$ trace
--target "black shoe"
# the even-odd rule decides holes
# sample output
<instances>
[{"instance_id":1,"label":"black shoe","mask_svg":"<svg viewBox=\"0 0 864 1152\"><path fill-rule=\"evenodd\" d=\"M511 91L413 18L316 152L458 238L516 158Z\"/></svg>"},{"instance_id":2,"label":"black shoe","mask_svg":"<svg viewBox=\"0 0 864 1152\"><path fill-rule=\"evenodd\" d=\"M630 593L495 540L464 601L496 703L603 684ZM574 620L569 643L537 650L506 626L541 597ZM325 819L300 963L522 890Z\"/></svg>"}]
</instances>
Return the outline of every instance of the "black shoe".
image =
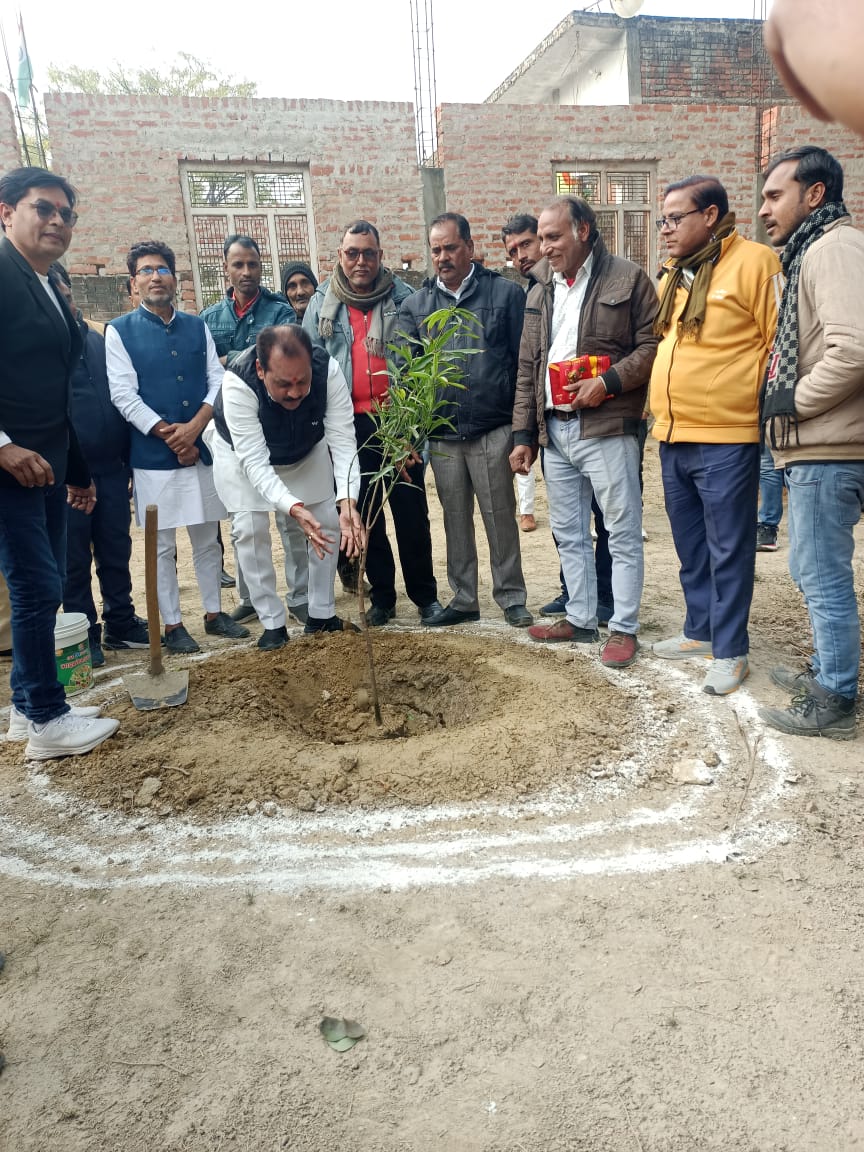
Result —
<instances>
[{"instance_id":1,"label":"black shoe","mask_svg":"<svg viewBox=\"0 0 864 1152\"><path fill-rule=\"evenodd\" d=\"M102 648L99 642L91 640L89 644L92 668L98 668L104 666L106 662Z\"/></svg>"},{"instance_id":2,"label":"black shoe","mask_svg":"<svg viewBox=\"0 0 864 1152\"><path fill-rule=\"evenodd\" d=\"M606 627L614 614L614 607L602 603L598 603L597 610L598 626L602 627Z\"/></svg>"},{"instance_id":3,"label":"black shoe","mask_svg":"<svg viewBox=\"0 0 864 1152\"><path fill-rule=\"evenodd\" d=\"M308 619L308 603L303 603L288 607L288 613L297 623L305 624Z\"/></svg>"},{"instance_id":4,"label":"black shoe","mask_svg":"<svg viewBox=\"0 0 864 1152\"><path fill-rule=\"evenodd\" d=\"M533 624L534 620L532 615L524 605L511 605L504 610L505 621L510 625L514 627L528 627Z\"/></svg>"},{"instance_id":5,"label":"black shoe","mask_svg":"<svg viewBox=\"0 0 864 1152\"><path fill-rule=\"evenodd\" d=\"M756 548L757 552L776 552L778 547L777 542L778 531L776 526L765 524L757 524L757 544Z\"/></svg>"},{"instance_id":6,"label":"black shoe","mask_svg":"<svg viewBox=\"0 0 864 1152\"><path fill-rule=\"evenodd\" d=\"M395 617L395 608L384 608L374 604L366 613L366 623L368 627L380 627L385 625Z\"/></svg>"},{"instance_id":7,"label":"black shoe","mask_svg":"<svg viewBox=\"0 0 864 1152\"><path fill-rule=\"evenodd\" d=\"M246 638L250 636L249 630L236 622L225 613L220 611L213 619L204 619L205 632L210 635L226 638L237 639Z\"/></svg>"},{"instance_id":8,"label":"black shoe","mask_svg":"<svg viewBox=\"0 0 864 1152\"><path fill-rule=\"evenodd\" d=\"M447 606L428 618L421 618L421 623L428 627L440 627L480 621L480 611L464 611L455 609L451 606Z\"/></svg>"},{"instance_id":9,"label":"black shoe","mask_svg":"<svg viewBox=\"0 0 864 1152\"><path fill-rule=\"evenodd\" d=\"M166 631L163 637L164 646L170 652L177 654L188 654L200 652L200 648L196 641L190 636L184 626L181 624L171 629Z\"/></svg>"},{"instance_id":10,"label":"black shoe","mask_svg":"<svg viewBox=\"0 0 864 1152\"><path fill-rule=\"evenodd\" d=\"M540 615L544 617L551 617L561 615L565 615L568 595L562 592L558 597L545 605L540 610Z\"/></svg>"},{"instance_id":11,"label":"black shoe","mask_svg":"<svg viewBox=\"0 0 864 1152\"><path fill-rule=\"evenodd\" d=\"M136 616L131 626L123 631L113 631L106 625L102 642L105 648L111 650L144 649L149 648L149 636L147 622Z\"/></svg>"},{"instance_id":12,"label":"black shoe","mask_svg":"<svg viewBox=\"0 0 864 1152\"><path fill-rule=\"evenodd\" d=\"M437 599L430 603L419 608L418 611L420 616L421 622L425 622L429 619L437 615L443 611L443 607Z\"/></svg>"},{"instance_id":13,"label":"black shoe","mask_svg":"<svg viewBox=\"0 0 864 1152\"><path fill-rule=\"evenodd\" d=\"M335 615L327 619L320 619L309 616L304 627L304 635L346 631L359 632L357 626L350 622L344 621Z\"/></svg>"},{"instance_id":14,"label":"black shoe","mask_svg":"<svg viewBox=\"0 0 864 1152\"><path fill-rule=\"evenodd\" d=\"M234 621L239 623L251 619L257 618L257 612L253 605L242 603L234 608L230 614L230 618Z\"/></svg>"},{"instance_id":15,"label":"black shoe","mask_svg":"<svg viewBox=\"0 0 864 1152\"><path fill-rule=\"evenodd\" d=\"M236 584L235 578L233 577L222 568L220 579L220 584L222 588L234 588Z\"/></svg>"},{"instance_id":16,"label":"black shoe","mask_svg":"<svg viewBox=\"0 0 864 1152\"><path fill-rule=\"evenodd\" d=\"M262 650L269 651L280 649L288 643L289 639L287 629L284 625L274 629L265 629L257 642L257 647Z\"/></svg>"},{"instance_id":17,"label":"black shoe","mask_svg":"<svg viewBox=\"0 0 864 1152\"><path fill-rule=\"evenodd\" d=\"M795 697L787 709L759 708L759 717L772 727L786 733L802 736L818 736L841 740L852 740L856 734L855 700L830 693L814 680L807 691Z\"/></svg>"},{"instance_id":18,"label":"black shoe","mask_svg":"<svg viewBox=\"0 0 864 1152\"><path fill-rule=\"evenodd\" d=\"M771 669L769 674L772 681L785 690L795 696L809 693L811 687L815 680L815 674L809 663L803 670L797 671L781 666L776 666Z\"/></svg>"}]
</instances>

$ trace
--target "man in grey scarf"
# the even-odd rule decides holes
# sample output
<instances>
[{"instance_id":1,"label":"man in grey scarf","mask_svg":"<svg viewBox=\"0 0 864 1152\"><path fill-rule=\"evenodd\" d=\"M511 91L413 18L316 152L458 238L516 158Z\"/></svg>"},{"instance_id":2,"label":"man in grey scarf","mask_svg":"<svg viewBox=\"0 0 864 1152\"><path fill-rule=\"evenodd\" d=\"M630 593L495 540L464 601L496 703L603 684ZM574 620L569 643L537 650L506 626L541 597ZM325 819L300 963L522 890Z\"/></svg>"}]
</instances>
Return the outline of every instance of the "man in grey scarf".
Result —
<instances>
[{"instance_id":1,"label":"man in grey scarf","mask_svg":"<svg viewBox=\"0 0 864 1152\"><path fill-rule=\"evenodd\" d=\"M371 411L388 400L387 347L396 337L396 320L400 304L413 290L383 265L379 233L373 224L361 219L348 225L338 252L338 262L329 281L321 285L305 311L303 329L337 361L351 389L359 465L362 475L358 506L364 522L368 522L374 496L368 479L381 465L381 452ZM389 501L406 591L424 620L441 612L432 565L431 537L422 463L414 463L405 468L410 482L394 486ZM396 614L395 562L382 514L369 531L366 571L371 587L371 607L365 616L368 626L385 626Z\"/></svg>"}]
</instances>

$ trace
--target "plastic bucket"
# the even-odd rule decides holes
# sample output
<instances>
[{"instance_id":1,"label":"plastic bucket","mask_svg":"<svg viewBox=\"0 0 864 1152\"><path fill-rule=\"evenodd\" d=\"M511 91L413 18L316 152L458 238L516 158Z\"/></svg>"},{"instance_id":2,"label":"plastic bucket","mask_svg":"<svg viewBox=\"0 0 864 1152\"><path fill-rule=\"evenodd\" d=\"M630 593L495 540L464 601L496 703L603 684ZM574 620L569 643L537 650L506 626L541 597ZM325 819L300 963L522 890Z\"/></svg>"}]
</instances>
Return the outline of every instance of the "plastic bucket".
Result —
<instances>
[{"instance_id":1,"label":"plastic bucket","mask_svg":"<svg viewBox=\"0 0 864 1152\"><path fill-rule=\"evenodd\" d=\"M88 617L82 613L58 613L55 627L55 651L57 676L68 697L93 686L92 662L88 638Z\"/></svg>"}]
</instances>

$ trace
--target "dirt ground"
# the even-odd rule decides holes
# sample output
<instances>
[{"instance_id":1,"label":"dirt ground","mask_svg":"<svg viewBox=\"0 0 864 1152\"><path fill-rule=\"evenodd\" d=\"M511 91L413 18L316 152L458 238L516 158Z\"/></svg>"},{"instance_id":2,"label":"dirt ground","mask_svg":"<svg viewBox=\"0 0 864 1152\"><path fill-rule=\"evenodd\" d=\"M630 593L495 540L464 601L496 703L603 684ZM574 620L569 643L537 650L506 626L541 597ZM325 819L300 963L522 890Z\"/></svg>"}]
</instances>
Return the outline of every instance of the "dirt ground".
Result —
<instances>
[{"instance_id":1,"label":"dirt ground","mask_svg":"<svg viewBox=\"0 0 864 1152\"><path fill-rule=\"evenodd\" d=\"M121 678L142 666L140 654L111 653L89 696L122 721L118 736L89 757L25 767L21 745L0 745L0 995L0 1151L5 1152L270 1152L351 1146L366 1152L843 1152L864 1148L864 1025L861 738L850 743L784 738L763 729L756 706L784 700L766 672L807 652L806 616L788 577L785 532L778 553L759 556L751 626L753 675L735 696L717 701L699 692L704 662L670 665L647 654L621 674L602 669L595 648L547 649L507 626L492 601L481 527L482 623L443 635L419 629L415 609L401 596L395 625L374 635L385 704L383 729L373 724L361 636L300 637L276 654L213 640L190 662L190 697L184 707L146 715L132 710ZM646 582L642 618L644 644L680 629L682 604L653 445L646 455ZM530 606L535 610L556 592L557 566L540 483L537 533L521 536ZM332 1051L317 1030L324 1015L357 1019L367 1033L350 1052ZM188 630L204 638L186 541L180 540L182 594ZM432 495L436 568L447 601L441 514ZM356 600L340 595L338 611L356 617ZM857 579L864 592L864 554L859 547Z\"/></svg>"}]
</instances>

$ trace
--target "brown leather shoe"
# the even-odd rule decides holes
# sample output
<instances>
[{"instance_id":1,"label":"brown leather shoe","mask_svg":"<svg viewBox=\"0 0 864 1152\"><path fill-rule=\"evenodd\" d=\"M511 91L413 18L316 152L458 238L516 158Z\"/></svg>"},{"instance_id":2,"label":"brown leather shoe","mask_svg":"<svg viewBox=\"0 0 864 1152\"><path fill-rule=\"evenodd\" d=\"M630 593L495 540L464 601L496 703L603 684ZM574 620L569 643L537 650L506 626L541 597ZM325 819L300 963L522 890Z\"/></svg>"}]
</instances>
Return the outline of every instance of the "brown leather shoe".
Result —
<instances>
[{"instance_id":1,"label":"brown leather shoe","mask_svg":"<svg viewBox=\"0 0 864 1152\"><path fill-rule=\"evenodd\" d=\"M536 520L533 514L520 515L520 527L523 532L532 532L536 530L537 526Z\"/></svg>"},{"instance_id":2,"label":"brown leather shoe","mask_svg":"<svg viewBox=\"0 0 864 1152\"><path fill-rule=\"evenodd\" d=\"M532 640L543 642L593 643L600 640L599 632L595 629L581 628L573 625L566 618L557 621L552 624L534 625L528 629L528 633Z\"/></svg>"}]
</instances>

